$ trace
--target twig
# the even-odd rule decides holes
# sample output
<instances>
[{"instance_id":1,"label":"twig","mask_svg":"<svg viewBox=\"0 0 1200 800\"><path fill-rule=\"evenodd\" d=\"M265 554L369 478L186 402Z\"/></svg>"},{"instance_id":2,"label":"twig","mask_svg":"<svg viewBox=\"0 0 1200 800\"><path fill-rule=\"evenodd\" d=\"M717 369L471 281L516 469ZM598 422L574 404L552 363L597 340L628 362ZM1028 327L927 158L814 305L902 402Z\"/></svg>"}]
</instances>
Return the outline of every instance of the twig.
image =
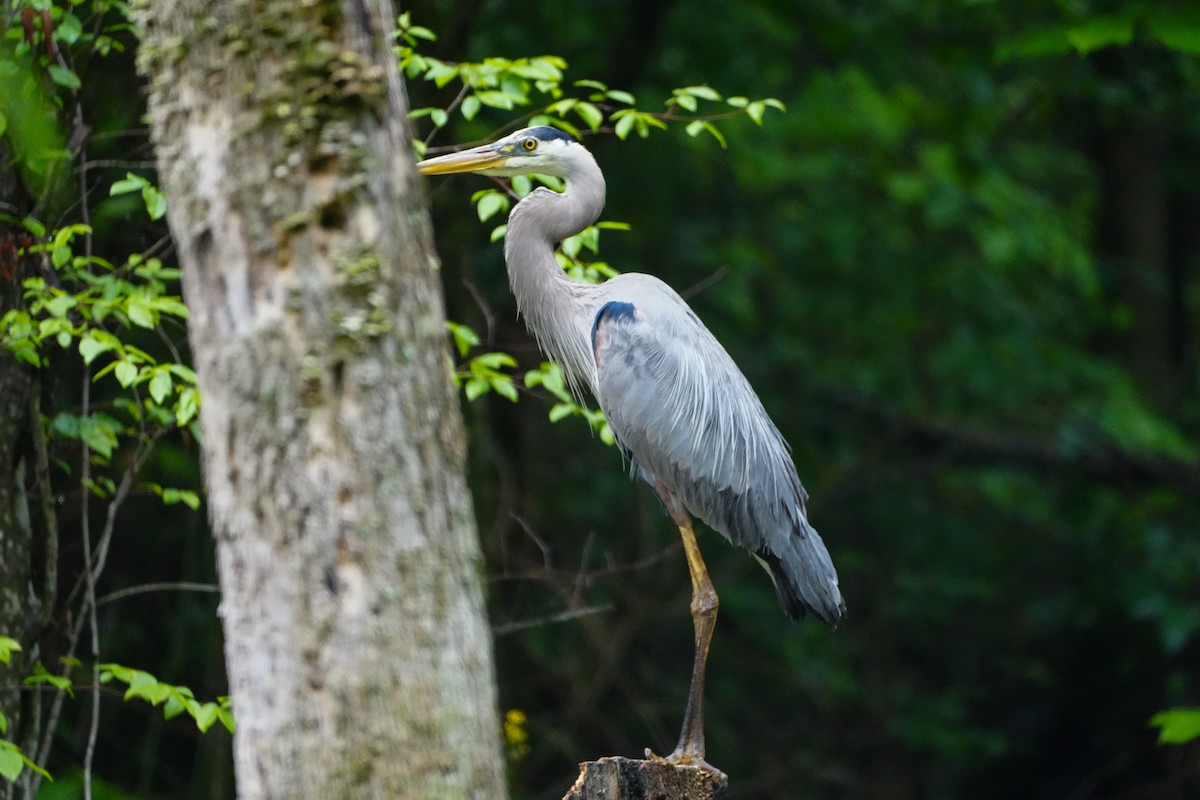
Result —
<instances>
[{"instance_id":1,"label":"twig","mask_svg":"<svg viewBox=\"0 0 1200 800\"><path fill-rule=\"evenodd\" d=\"M95 577L91 566L92 552L88 511L88 491L83 494L83 508L81 516L81 525L86 587L84 602L90 632L93 692L88 738L83 767L84 800L92 800L92 771L99 724L100 701L99 688L99 667L100 653L95 602ZM82 478L85 486L90 478L90 449L85 439L81 441L83 463ZM83 376L84 393L83 402L85 413L90 404L90 370L85 368Z\"/></svg>"},{"instance_id":2,"label":"twig","mask_svg":"<svg viewBox=\"0 0 1200 800\"><path fill-rule=\"evenodd\" d=\"M679 294L685 299L689 299L693 296L701 293L722 280L728 275L729 271L728 266L722 266L705 278L690 286Z\"/></svg>"},{"instance_id":3,"label":"twig","mask_svg":"<svg viewBox=\"0 0 1200 800\"><path fill-rule=\"evenodd\" d=\"M544 567L548 572L552 570L551 548L533 529L525 519L514 513L512 517L538 547L542 554Z\"/></svg>"},{"instance_id":4,"label":"twig","mask_svg":"<svg viewBox=\"0 0 1200 800\"><path fill-rule=\"evenodd\" d=\"M493 626L492 631L494 636L498 637L523 630L540 626L573 620L585 616L613 611L613 604L606 604L565 610L556 614Z\"/></svg>"},{"instance_id":5,"label":"twig","mask_svg":"<svg viewBox=\"0 0 1200 800\"><path fill-rule=\"evenodd\" d=\"M208 593L220 593L220 585L194 582L159 582L130 587L112 592L98 599L96 603L97 607L128 597L146 593L164 591L188 591Z\"/></svg>"},{"instance_id":6,"label":"twig","mask_svg":"<svg viewBox=\"0 0 1200 800\"><path fill-rule=\"evenodd\" d=\"M484 343L489 346L494 346L495 322L494 315L484 299L472 282L463 277L462 283L472 297L484 318L487 326L487 335Z\"/></svg>"}]
</instances>

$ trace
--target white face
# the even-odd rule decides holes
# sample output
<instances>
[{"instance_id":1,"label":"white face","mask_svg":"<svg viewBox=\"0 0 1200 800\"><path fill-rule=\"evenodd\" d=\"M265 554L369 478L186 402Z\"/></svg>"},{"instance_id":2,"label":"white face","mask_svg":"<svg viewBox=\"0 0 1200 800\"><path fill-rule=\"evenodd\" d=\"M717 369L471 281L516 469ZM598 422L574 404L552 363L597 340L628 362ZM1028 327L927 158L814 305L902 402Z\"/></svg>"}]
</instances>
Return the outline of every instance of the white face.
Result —
<instances>
[{"instance_id":1,"label":"white face","mask_svg":"<svg viewBox=\"0 0 1200 800\"><path fill-rule=\"evenodd\" d=\"M567 178L573 166L587 151L564 134L552 128L537 127L518 131L495 142L459 152L424 160L416 166L422 174L431 175L470 172L484 175L508 177L532 173Z\"/></svg>"},{"instance_id":2,"label":"white face","mask_svg":"<svg viewBox=\"0 0 1200 800\"><path fill-rule=\"evenodd\" d=\"M535 129L527 129L516 132L490 145L484 145L482 149L489 149L504 157L494 165L478 171L482 174L509 177L516 175L535 173L563 178L567 177L567 167L571 157L571 149L576 146L573 141L564 139L542 139L529 133Z\"/></svg>"}]
</instances>

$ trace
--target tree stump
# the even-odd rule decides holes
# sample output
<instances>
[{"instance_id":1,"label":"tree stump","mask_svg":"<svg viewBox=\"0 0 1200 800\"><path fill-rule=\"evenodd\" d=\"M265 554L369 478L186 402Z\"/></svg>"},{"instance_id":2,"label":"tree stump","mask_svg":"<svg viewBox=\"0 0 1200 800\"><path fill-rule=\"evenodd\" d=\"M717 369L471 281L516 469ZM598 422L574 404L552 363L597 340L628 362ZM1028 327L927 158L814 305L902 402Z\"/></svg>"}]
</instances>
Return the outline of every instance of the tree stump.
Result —
<instances>
[{"instance_id":1,"label":"tree stump","mask_svg":"<svg viewBox=\"0 0 1200 800\"><path fill-rule=\"evenodd\" d=\"M663 761L635 759L613 756L580 764L580 776L562 800L714 800L724 794L728 782L723 775L718 776L695 766L678 766Z\"/></svg>"}]
</instances>

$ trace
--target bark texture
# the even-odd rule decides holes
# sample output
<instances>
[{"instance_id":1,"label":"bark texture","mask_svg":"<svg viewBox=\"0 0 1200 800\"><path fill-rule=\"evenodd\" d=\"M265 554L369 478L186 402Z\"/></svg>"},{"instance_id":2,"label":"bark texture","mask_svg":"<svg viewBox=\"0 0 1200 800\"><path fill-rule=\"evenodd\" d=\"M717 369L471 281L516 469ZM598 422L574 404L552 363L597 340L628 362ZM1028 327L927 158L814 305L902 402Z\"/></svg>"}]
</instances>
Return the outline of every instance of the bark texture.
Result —
<instances>
[{"instance_id":1,"label":"bark texture","mask_svg":"<svg viewBox=\"0 0 1200 800\"><path fill-rule=\"evenodd\" d=\"M609 757L580 764L580 776L562 800L713 800L722 796L726 788L725 782L716 780L712 774L693 766L677 766L661 761Z\"/></svg>"},{"instance_id":2,"label":"bark texture","mask_svg":"<svg viewBox=\"0 0 1200 800\"><path fill-rule=\"evenodd\" d=\"M30 380L27 368L16 361L6 349L0 347L0 633L17 640L29 651L39 608L31 586L31 564L33 536L25 485L28 465L19 445L29 423L27 411ZM21 700L21 692L17 689L26 673L25 652L14 652L9 663L0 663L0 711L9 723L9 738L19 739ZM15 299L17 284L0 286L0 316L7 310ZM0 797L10 797L12 786L0 786Z\"/></svg>"},{"instance_id":3,"label":"bark texture","mask_svg":"<svg viewBox=\"0 0 1200 800\"><path fill-rule=\"evenodd\" d=\"M22 743L21 692L13 687L19 687L26 673L27 658L36 629L39 606L31 584L32 572L33 534L26 486L29 463L20 445L32 421L29 416L30 369L14 358L6 348L0 347L0 634L19 640L25 652L14 652L8 664L0 663L0 709L8 723L8 738ZM20 244L20 232L6 223L0 223L0 317L18 304L24 272L16 251ZM0 170L0 209L23 209L24 198L14 167ZM15 786L0 781L0 799L14 796ZM0 163L8 163L10 154L0 145Z\"/></svg>"},{"instance_id":4,"label":"bark texture","mask_svg":"<svg viewBox=\"0 0 1200 800\"><path fill-rule=\"evenodd\" d=\"M201 418L208 503L217 544L227 661L236 720L235 765L240 798L501 798L504 794L490 637L481 591L481 560L464 472L464 441L458 406L449 379L440 284L423 196L418 191L405 121L406 103L391 49L394 12L389 0L154 0L137 6L145 33L138 66L149 79L152 130L191 313L190 334L203 400Z\"/></svg>"}]
</instances>

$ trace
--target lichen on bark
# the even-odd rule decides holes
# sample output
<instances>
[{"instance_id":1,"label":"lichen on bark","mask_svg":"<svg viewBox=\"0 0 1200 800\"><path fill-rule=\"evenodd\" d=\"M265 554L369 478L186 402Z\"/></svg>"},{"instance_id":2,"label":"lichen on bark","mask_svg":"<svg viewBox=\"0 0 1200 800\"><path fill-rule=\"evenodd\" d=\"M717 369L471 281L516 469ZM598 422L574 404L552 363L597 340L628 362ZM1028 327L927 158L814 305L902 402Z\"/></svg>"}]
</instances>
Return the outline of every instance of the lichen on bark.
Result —
<instances>
[{"instance_id":1,"label":"lichen on bark","mask_svg":"<svg viewBox=\"0 0 1200 800\"><path fill-rule=\"evenodd\" d=\"M483 614L478 545L465 481L462 424L448 375L440 287L423 203L411 165L403 93L388 38L394 18L389 2L159 1L138 6L145 33L139 64L150 79L152 130L191 313L189 328L204 405L201 414L207 492L217 540L227 658L237 727L235 753L240 797L503 797L504 791L489 632Z\"/></svg>"}]
</instances>

